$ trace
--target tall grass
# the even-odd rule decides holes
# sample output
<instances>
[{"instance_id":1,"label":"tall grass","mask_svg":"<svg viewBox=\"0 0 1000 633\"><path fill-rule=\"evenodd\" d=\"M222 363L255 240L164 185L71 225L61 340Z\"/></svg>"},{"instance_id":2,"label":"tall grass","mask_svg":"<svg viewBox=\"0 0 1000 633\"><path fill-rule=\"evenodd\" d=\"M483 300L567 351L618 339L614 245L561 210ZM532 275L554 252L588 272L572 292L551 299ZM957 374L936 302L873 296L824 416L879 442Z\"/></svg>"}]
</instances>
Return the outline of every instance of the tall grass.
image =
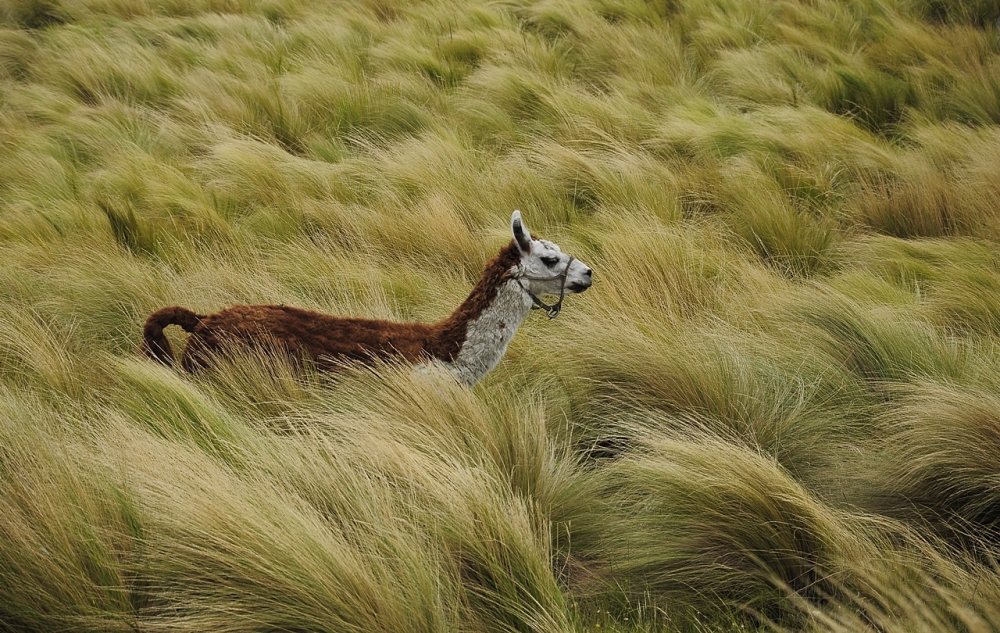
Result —
<instances>
[{"instance_id":1,"label":"tall grass","mask_svg":"<svg viewBox=\"0 0 1000 633\"><path fill-rule=\"evenodd\" d=\"M894 0L785 2L710 0L315 2L311 0L11 0L0 5L0 630L445 631L660 631L777 630L989 631L1000 627L997 557L1000 286L998 10L987 1ZM288 304L339 315L434 322L459 305L488 259L510 239L505 219L517 207L533 230L594 267L595 286L568 299L559 320L528 319L495 372L469 390L434 368L352 367L331 375L257 351L235 356L196 376L161 367L135 356L145 316L174 303L207 313L235 303ZM167 332L177 350L185 336Z\"/></svg>"}]
</instances>

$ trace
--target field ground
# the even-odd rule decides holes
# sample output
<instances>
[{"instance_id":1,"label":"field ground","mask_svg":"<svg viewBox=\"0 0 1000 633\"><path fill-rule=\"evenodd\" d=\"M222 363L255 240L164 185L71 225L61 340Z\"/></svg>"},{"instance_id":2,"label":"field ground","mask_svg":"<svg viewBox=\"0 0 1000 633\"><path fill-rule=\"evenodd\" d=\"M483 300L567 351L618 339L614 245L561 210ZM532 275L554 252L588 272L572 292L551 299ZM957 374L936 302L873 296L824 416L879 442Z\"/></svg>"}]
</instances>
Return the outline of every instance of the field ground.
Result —
<instances>
[{"instance_id":1,"label":"field ground","mask_svg":"<svg viewBox=\"0 0 1000 633\"><path fill-rule=\"evenodd\" d=\"M5 0L0 3L0 631L84 631L994 631L1000 629L1000 6L995 0L427 0ZM509 241L508 217L521 208L528 226L594 267L595 287L569 299L558 320L530 317L497 370L471 390L439 375L390 366L323 375L254 353L193 377L136 356L144 317L174 303L207 313L235 303L284 303L341 315L432 321L446 316L467 294L485 261Z\"/></svg>"}]
</instances>

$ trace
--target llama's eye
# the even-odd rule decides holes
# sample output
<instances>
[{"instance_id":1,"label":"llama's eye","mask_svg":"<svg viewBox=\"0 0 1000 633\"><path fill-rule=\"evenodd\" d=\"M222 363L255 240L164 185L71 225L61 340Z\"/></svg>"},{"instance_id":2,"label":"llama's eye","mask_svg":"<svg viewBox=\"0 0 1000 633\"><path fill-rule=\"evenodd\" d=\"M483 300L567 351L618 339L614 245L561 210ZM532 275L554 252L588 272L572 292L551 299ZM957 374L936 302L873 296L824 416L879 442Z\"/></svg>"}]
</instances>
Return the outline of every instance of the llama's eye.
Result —
<instances>
[{"instance_id":1,"label":"llama's eye","mask_svg":"<svg viewBox=\"0 0 1000 633\"><path fill-rule=\"evenodd\" d=\"M559 258L555 257L542 257L541 260L546 266L550 268L554 266L559 262Z\"/></svg>"}]
</instances>

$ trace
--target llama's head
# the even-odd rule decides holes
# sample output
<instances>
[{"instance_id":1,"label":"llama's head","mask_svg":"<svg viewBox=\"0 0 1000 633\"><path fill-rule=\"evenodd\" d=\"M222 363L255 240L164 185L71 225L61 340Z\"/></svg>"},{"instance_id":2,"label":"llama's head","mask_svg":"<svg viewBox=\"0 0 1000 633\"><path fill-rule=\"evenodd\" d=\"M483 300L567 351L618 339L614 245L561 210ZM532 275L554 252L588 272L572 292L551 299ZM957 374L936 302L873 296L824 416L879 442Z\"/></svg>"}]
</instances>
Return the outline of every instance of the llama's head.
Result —
<instances>
[{"instance_id":1,"label":"llama's head","mask_svg":"<svg viewBox=\"0 0 1000 633\"><path fill-rule=\"evenodd\" d=\"M524 225L519 211L514 211L511 220L511 231L521 255L521 261L514 274L523 289L530 295L537 306L546 309L550 318L556 316L564 293L582 293L592 285L592 269L583 262L571 256L561 252L559 246L546 240L535 239ZM546 306L536 298L542 294L559 295L561 301L554 306Z\"/></svg>"}]
</instances>

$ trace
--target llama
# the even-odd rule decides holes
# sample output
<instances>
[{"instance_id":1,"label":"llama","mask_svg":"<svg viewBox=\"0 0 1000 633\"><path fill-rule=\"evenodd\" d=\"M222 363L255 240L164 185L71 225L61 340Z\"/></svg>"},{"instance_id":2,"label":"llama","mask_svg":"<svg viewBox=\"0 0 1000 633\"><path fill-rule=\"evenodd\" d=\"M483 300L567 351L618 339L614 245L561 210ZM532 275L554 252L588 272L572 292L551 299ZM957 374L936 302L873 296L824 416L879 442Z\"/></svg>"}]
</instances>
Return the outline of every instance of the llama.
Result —
<instances>
[{"instance_id":1,"label":"llama","mask_svg":"<svg viewBox=\"0 0 1000 633\"><path fill-rule=\"evenodd\" d=\"M514 335L532 308L543 309L550 319L559 315L565 294L583 292L592 285L592 269L579 260L562 252L556 244L533 237L524 225L518 210L511 217L512 242L487 264L481 278L468 297L448 318L434 324L404 323L332 316L281 305L237 305L207 316L177 306L161 309L150 316L144 325L142 353L169 366L174 363L173 353L162 328L175 323L191 334L182 356L182 368L191 372L211 364L212 357L231 344L271 344L297 357L305 355L315 360L319 369L335 369L346 361L371 362L380 359L401 359L416 364L439 361L460 381L473 386L498 364ZM538 295L559 295L557 303L545 304Z\"/></svg>"}]
</instances>

